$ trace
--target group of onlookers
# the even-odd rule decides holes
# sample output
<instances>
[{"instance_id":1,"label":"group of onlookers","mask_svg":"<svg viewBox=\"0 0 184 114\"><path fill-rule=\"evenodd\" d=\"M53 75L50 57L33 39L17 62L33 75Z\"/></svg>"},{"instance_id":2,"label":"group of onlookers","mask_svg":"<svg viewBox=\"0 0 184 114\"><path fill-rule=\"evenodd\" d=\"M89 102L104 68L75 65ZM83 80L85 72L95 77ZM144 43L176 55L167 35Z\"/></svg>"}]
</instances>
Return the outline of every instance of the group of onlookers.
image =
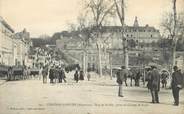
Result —
<instances>
[{"instance_id":1,"label":"group of onlookers","mask_svg":"<svg viewBox=\"0 0 184 114\"><path fill-rule=\"evenodd\" d=\"M81 71L76 70L74 74L74 79L76 82L77 84L79 80L84 80L84 73L85 72ZM87 71L87 78L89 82L91 77L91 76L89 71L88 73Z\"/></svg>"},{"instance_id":2,"label":"group of onlookers","mask_svg":"<svg viewBox=\"0 0 184 114\"><path fill-rule=\"evenodd\" d=\"M60 67L55 66L51 66L50 70L48 66L44 66L41 72L42 72L43 82L43 83L47 83L47 76L49 76L50 82L51 83L58 83L56 82L61 83L64 81L66 84L66 77L64 69Z\"/></svg>"},{"instance_id":3,"label":"group of onlookers","mask_svg":"<svg viewBox=\"0 0 184 114\"><path fill-rule=\"evenodd\" d=\"M65 81L66 77L65 72L63 68L59 67L53 67L55 66L51 67L49 71L49 75L50 83L58 83L56 82L61 83L64 81L66 84L66 79Z\"/></svg>"},{"instance_id":4,"label":"group of onlookers","mask_svg":"<svg viewBox=\"0 0 184 114\"><path fill-rule=\"evenodd\" d=\"M49 76L50 82L51 83L55 83L59 82L57 83L62 83L64 81L66 84L67 80L66 82L65 68L55 66L51 66L51 68L47 67L49 66L44 66L41 71L42 72L43 82L43 83L47 83L47 76ZM74 74L74 79L76 82L77 84L79 80L84 80L84 72L81 70L79 70L77 69ZM87 71L87 78L89 82L91 77L90 72L89 71L88 73Z\"/></svg>"},{"instance_id":5,"label":"group of onlookers","mask_svg":"<svg viewBox=\"0 0 184 114\"><path fill-rule=\"evenodd\" d=\"M147 69L147 82L148 80L147 86L151 93L152 99L152 103L159 103L159 99L160 83L162 83L162 87L165 88L167 83L168 74L164 70L160 76L160 74L156 66L151 66L151 67ZM181 72L176 65L173 69L174 69L174 72L172 74L171 87L174 99L174 105L178 106L179 104L179 93L182 88L184 84L184 77ZM124 81L126 86L126 81L125 83L126 78L129 74L129 72L123 65L121 69L117 73L117 82L119 86L118 96L121 97L123 97L122 89L123 83Z\"/></svg>"},{"instance_id":6,"label":"group of onlookers","mask_svg":"<svg viewBox=\"0 0 184 114\"><path fill-rule=\"evenodd\" d=\"M150 89L152 97L152 103L159 103L159 97L158 93L160 90L160 80L161 78L162 88L166 88L167 80L165 80L169 77L168 76L166 72L167 71L163 71L161 75L159 73L156 67L154 66L153 65L151 69L148 69L148 78L149 76L147 87L148 85L148 89ZM171 87L174 100L174 105L178 106L179 104L179 91L182 89L184 82L183 83L184 79L183 74L181 72L178 68L179 67L175 66L173 67L174 71L172 74Z\"/></svg>"}]
</instances>

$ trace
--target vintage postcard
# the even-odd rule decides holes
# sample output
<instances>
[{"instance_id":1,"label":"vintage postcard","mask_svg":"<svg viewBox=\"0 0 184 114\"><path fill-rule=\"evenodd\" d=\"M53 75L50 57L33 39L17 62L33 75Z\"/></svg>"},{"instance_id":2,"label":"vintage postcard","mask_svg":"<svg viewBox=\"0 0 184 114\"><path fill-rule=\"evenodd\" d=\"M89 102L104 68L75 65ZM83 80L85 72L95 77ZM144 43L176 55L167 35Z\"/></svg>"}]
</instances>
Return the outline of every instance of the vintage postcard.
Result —
<instances>
[{"instance_id":1,"label":"vintage postcard","mask_svg":"<svg viewBox=\"0 0 184 114\"><path fill-rule=\"evenodd\" d=\"M184 114L184 18L184 0L0 0L0 114Z\"/></svg>"}]
</instances>

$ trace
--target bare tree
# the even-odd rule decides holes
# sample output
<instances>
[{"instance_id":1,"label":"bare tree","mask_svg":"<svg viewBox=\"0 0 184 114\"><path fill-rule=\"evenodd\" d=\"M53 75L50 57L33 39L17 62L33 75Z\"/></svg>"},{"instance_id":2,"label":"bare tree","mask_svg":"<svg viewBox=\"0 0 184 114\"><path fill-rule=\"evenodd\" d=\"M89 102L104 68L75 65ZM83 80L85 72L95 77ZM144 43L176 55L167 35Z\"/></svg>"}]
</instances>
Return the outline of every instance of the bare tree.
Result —
<instances>
[{"instance_id":1,"label":"bare tree","mask_svg":"<svg viewBox=\"0 0 184 114\"><path fill-rule=\"evenodd\" d=\"M77 21L78 19L78 27L77 27L79 32L80 32L79 36L82 40L83 50L83 70L85 75L87 71L87 67L88 68L86 63L88 63L88 53L89 41L91 37L91 29L89 28L90 24L88 20L87 22L87 18L85 18L86 15L81 14L80 16L79 14Z\"/></svg>"},{"instance_id":2,"label":"bare tree","mask_svg":"<svg viewBox=\"0 0 184 114\"><path fill-rule=\"evenodd\" d=\"M122 28L122 32L121 30L122 36L123 44L124 58L125 68L128 68L128 63L129 65L128 61L129 63L128 52L128 45L127 40L124 34L124 29L125 21L124 23L125 19L125 4L124 0L117 0L119 1L115 0L114 1L116 7L116 11L120 21Z\"/></svg>"},{"instance_id":3,"label":"bare tree","mask_svg":"<svg viewBox=\"0 0 184 114\"><path fill-rule=\"evenodd\" d=\"M96 45L98 50L98 54L99 62L98 64L99 68L99 72L101 78L102 75L102 66L101 62L102 45L103 41L102 43L102 28L105 21L106 20L110 17L114 15L114 9L113 11L115 4L110 0L86 0L86 7L88 14L92 17L92 21L94 30L93 33L96 32L94 35L95 41L96 41Z\"/></svg>"},{"instance_id":4,"label":"bare tree","mask_svg":"<svg viewBox=\"0 0 184 114\"><path fill-rule=\"evenodd\" d=\"M166 15L165 15L163 20L161 24L162 29L163 27L164 33L168 34L172 41L171 51L172 55L172 67L176 65L176 59L175 61L176 55L176 48L177 42L179 37L183 37L184 35L184 13L178 13L177 15L176 6L176 0L172 0L173 6L172 12L170 13L166 13Z\"/></svg>"}]
</instances>

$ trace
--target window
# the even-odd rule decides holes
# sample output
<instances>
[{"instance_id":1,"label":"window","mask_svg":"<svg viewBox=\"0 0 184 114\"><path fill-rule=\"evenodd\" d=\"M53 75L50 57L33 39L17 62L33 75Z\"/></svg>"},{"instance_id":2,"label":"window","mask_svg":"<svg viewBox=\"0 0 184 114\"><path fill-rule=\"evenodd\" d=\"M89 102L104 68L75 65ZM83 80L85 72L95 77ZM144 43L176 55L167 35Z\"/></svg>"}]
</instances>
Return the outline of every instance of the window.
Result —
<instances>
[{"instance_id":1,"label":"window","mask_svg":"<svg viewBox=\"0 0 184 114\"><path fill-rule=\"evenodd\" d=\"M153 37L153 35L150 36Z\"/></svg>"},{"instance_id":2,"label":"window","mask_svg":"<svg viewBox=\"0 0 184 114\"><path fill-rule=\"evenodd\" d=\"M144 32L141 30L139 30L139 32Z\"/></svg>"}]
</instances>

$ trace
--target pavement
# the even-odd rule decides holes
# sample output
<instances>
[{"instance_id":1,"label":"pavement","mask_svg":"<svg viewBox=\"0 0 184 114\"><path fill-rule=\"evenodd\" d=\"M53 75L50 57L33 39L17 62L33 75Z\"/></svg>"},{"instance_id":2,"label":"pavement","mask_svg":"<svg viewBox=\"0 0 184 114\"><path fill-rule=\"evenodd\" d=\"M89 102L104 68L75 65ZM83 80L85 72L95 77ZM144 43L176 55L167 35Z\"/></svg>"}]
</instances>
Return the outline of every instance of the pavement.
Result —
<instances>
[{"instance_id":1,"label":"pavement","mask_svg":"<svg viewBox=\"0 0 184 114\"><path fill-rule=\"evenodd\" d=\"M144 87L124 87L123 90L124 97L121 98L117 96L118 88L115 79L112 80L108 77L104 78L104 77L101 78L93 77L91 81L80 81L79 83L75 83L72 79L72 74L66 74L71 75L67 77L67 83L57 84L43 84L41 80L33 80L15 81L7 82L0 86L0 114L184 114L184 91L181 91L180 96L180 106L173 106L173 99L172 95L171 90L167 89L161 89L159 96L160 96L160 104L154 104L150 103L151 101L151 97L149 91Z\"/></svg>"},{"instance_id":2,"label":"pavement","mask_svg":"<svg viewBox=\"0 0 184 114\"><path fill-rule=\"evenodd\" d=\"M0 85L2 85L6 83L6 80L0 79Z\"/></svg>"}]
</instances>

